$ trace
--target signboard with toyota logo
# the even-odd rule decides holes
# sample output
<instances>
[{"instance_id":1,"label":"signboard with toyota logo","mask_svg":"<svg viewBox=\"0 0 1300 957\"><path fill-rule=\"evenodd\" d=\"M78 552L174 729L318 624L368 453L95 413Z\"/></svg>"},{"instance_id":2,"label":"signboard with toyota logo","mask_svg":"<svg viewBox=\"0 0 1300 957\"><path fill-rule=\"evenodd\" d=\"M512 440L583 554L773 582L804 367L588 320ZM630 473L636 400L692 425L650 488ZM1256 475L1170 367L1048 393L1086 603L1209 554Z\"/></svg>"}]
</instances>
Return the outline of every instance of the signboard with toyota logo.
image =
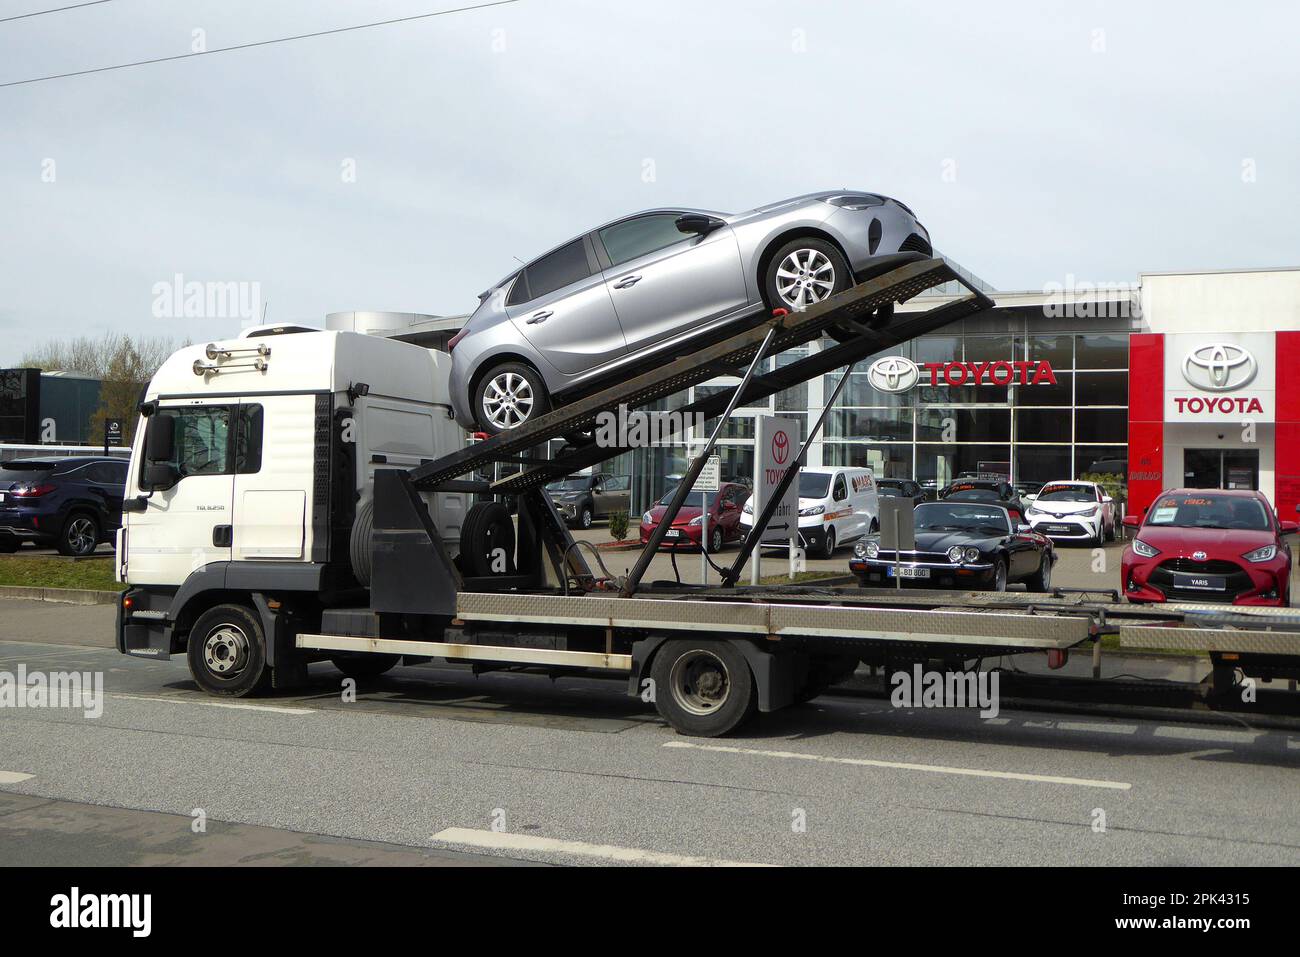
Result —
<instances>
[{"instance_id":1,"label":"signboard with toyota logo","mask_svg":"<svg viewBox=\"0 0 1300 957\"><path fill-rule=\"evenodd\" d=\"M872 388L881 393L892 394L906 393L918 385L936 387L1038 385L1056 385L1057 379L1049 361L1044 360L1028 361L970 361L927 362L919 365L910 359L902 356L884 356L874 361L867 371L867 379Z\"/></svg>"},{"instance_id":2,"label":"signboard with toyota logo","mask_svg":"<svg viewBox=\"0 0 1300 957\"><path fill-rule=\"evenodd\" d=\"M1270 333L1225 333L1216 335L1171 334L1165 337L1164 412L1165 421L1229 424L1246 422L1271 423L1275 421L1276 376L1274 358L1274 335Z\"/></svg>"}]
</instances>

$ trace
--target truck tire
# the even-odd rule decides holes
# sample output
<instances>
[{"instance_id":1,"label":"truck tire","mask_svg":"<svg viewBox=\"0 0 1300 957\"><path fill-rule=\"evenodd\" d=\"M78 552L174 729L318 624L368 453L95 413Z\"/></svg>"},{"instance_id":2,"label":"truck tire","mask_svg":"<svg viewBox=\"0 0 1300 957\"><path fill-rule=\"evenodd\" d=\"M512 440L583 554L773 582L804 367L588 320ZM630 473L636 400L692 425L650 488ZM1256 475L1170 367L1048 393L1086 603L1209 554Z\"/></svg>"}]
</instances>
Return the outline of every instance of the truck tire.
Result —
<instances>
[{"instance_id":1,"label":"truck tire","mask_svg":"<svg viewBox=\"0 0 1300 957\"><path fill-rule=\"evenodd\" d=\"M367 499L357 505L349 541L349 559L354 576L361 585L368 587L372 577L372 554L371 547L373 536L373 499Z\"/></svg>"},{"instance_id":2,"label":"truck tire","mask_svg":"<svg viewBox=\"0 0 1300 957\"><path fill-rule=\"evenodd\" d=\"M211 695L241 697L257 693L269 685L271 674L265 659L265 638L260 620L253 610L243 605L221 604L202 613L189 632L187 655L191 675L202 690Z\"/></svg>"},{"instance_id":3,"label":"truck tire","mask_svg":"<svg viewBox=\"0 0 1300 957\"><path fill-rule=\"evenodd\" d=\"M724 640L705 641L682 639L668 641L657 652L651 669L657 710L673 729L682 735L712 737L727 734L752 716L757 706L756 685L744 656L734 645Z\"/></svg>"},{"instance_id":4,"label":"truck tire","mask_svg":"<svg viewBox=\"0 0 1300 957\"><path fill-rule=\"evenodd\" d=\"M331 663L346 676L358 680L371 679L382 675L397 665L402 656L393 654L361 654L359 655L341 655L331 659Z\"/></svg>"},{"instance_id":5,"label":"truck tire","mask_svg":"<svg viewBox=\"0 0 1300 957\"><path fill-rule=\"evenodd\" d=\"M501 502L479 502L471 506L462 525L460 544L460 558L464 574L473 577L484 577L503 574L515 574L515 530L509 511ZM504 557L504 566L499 562ZM499 549L504 555L497 555Z\"/></svg>"}]
</instances>

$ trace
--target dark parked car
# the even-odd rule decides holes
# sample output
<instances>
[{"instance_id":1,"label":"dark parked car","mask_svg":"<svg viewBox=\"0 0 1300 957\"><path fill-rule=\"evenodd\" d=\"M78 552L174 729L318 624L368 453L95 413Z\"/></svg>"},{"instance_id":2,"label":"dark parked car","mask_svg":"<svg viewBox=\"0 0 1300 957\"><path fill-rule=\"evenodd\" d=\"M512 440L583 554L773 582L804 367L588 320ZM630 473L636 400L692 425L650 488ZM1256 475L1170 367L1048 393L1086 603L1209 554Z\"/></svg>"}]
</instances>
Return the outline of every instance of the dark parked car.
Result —
<instances>
[{"instance_id":1,"label":"dark parked car","mask_svg":"<svg viewBox=\"0 0 1300 957\"><path fill-rule=\"evenodd\" d=\"M604 473L573 475L547 485L547 490L560 514L568 524L589 529L595 519L606 518L620 510L630 515L630 477L626 475L615 475Z\"/></svg>"},{"instance_id":2,"label":"dark parked car","mask_svg":"<svg viewBox=\"0 0 1300 957\"><path fill-rule=\"evenodd\" d=\"M896 576L908 583L966 590L974 588L1004 591L1010 582L1024 581L1029 591L1049 592L1055 555L1050 539L1012 519L1007 508L999 504L948 500L920 504L915 511L915 550L896 555L893 550L883 550L875 537L856 544L849 568L864 587L889 582Z\"/></svg>"},{"instance_id":3,"label":"dark parked car","mask_svg":"<svg viewBox=\"0 0 1300 957\"><path fill-rule=\"evenodd\" d=\"M877 480L877 488L879 496L910 499L914 506L926 500L926 494L920 484L911 480L886 478Z\"/></svg>"},{"instance_id":4,"label":"dark parked car","mask_svg":"<svg viewBox=\"0 0 1300 957\"><path fill-rule=\"evenodd\" d=\"M1025 514L1025 507L1015 489L1005 479L995 478L961 478L951 483L939 492L937 500L945 500L979 502L1002 505L1008 509L1015 524L1021 522Z\"/></svg>"},{"instance_id":5,"label":"dark parked car","mask_svg":"<svg viewBox=\"0 0 1300 957\"><path fill-rule=\"evenodd\" d=\"M14 552L23 541L31 541L39 547L55 546L63 555L82 556L91 554L101 542L111 541L121 524L121 511L128 465L127 460L99 457L39 457L0 462L0 552Z\"/></svg>"}]
</instances>

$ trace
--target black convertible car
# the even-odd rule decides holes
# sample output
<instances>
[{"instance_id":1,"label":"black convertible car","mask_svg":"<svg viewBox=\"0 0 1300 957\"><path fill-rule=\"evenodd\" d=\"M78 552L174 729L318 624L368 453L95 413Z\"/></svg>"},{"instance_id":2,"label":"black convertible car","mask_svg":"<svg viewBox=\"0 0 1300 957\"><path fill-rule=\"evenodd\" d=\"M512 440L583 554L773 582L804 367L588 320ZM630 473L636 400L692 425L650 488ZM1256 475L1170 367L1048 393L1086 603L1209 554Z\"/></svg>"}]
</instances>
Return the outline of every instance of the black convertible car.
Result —
<instances>
[{"instance_id":1,"label":"black convertible car","mask_svg":"<svg viewBox=\"0 0 1300 957\"><path fill-rule=\"evenodd\" d=\"M880 548L878 535L855 544L849 567L864 587L891 582L896 575L906 583L911 583L963 590L982 589L1004 591L1009 583L1023 581L1030 591L1049 592L1055 556L1050 539L1013 520L1005 505L955 500L920 503L914 511L916 549L899 554Z\"/></svg>"}]
</instances>

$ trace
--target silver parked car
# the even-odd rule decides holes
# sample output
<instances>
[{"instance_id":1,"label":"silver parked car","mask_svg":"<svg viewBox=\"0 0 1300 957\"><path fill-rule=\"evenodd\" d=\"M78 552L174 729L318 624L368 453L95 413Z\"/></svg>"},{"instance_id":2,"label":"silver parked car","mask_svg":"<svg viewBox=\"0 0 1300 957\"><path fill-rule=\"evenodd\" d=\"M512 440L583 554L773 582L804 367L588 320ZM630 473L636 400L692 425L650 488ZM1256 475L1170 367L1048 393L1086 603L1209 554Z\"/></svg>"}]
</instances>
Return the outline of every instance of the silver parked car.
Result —
<instances>
[{"instance_id":1,"label":"silver parked car","mask_svg":"<svg viewBox=\"0 0 1300 957\"><path fill-rule=\"evenodd\" d=\"M565 399L656 355L676 352L688 340L755 313L756 307L803 309L896 262L933 254L928 234L908 207L890 198L863 192L830 191L810 194L735 215L694 209L659 209L634 214L599 227L544 254L481 294L479 307L449 345L452 353L451 394L458 423L492 433L514 428Z\"/></svg>"}]
</instances>

